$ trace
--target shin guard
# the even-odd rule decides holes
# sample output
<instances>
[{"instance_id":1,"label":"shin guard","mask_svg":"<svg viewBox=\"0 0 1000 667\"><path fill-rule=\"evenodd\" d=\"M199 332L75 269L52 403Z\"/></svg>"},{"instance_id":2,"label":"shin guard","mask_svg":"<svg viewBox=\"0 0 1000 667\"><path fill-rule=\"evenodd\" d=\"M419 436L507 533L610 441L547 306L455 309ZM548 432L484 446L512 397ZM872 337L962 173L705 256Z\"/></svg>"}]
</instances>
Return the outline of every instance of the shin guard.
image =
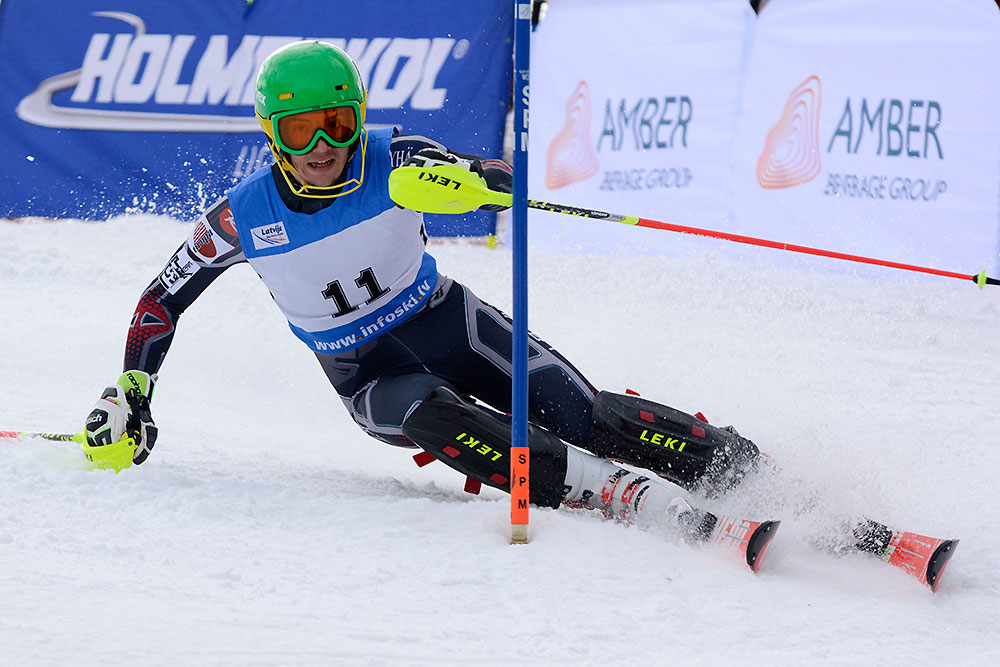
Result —
<instances>
[{"instance_id":1,"label":"shin guard","mask_svg":"<svg viewBox=\"0 0 1000 667\"><path fill-rule=\"evenodd\" d=\"M737 485L748 472L754 469L760 451L753 442L727 430L712 426L690 415L632 395L621 395L601 391L595 399L588 449L600 457L617 460L649 470L689 490L703 489L710 493L722 493Z\"/></svg>"},{"instance_id":2,"label":"shin guard","mask_svg":"<svg viewBox=\"0 0 1000 667\"><path fill-rule=\"evenodd\" d=\"M404 421L402 429L403 434L438 459L462 473L480 482L509 493L511 426L509 418L463 399L449 389L441 387L434 390ZM538 506L558 508L563 496L563 486L566 474L566 446L559 438L537 426L529 423L528 442L530 453L530 502Z\"/></svg>"}]
</instances>

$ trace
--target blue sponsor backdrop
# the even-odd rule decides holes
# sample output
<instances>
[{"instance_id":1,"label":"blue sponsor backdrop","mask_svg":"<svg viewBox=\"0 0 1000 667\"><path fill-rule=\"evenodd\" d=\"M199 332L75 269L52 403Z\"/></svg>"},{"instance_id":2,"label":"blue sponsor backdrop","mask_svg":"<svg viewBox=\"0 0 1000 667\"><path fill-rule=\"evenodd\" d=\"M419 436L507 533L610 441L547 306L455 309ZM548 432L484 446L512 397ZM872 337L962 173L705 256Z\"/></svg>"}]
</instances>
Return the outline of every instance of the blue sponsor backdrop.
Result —
<instances>
[{"instance_id":1,"label":"blue sponsor backdrop","mask_svg":"<svg viewBox=\"0 0 1000 667\"><path fill-rule=\"evenodd\" d=\"M457 151L499 158L510 95L512 16L510 0L381 0L377 3L216 0L4 0L0 5L0 90L4 91L0 132L4 158L0 163L0 216L102 219L127 212L152 212L190 220L252 170L272 160L252 109L253 84L260 61L278 46L302 38L320 38L342 46L356 59L369 88L368 125L398 125L403 132L429 135ZM494 231L495 217L486 213L466 216L428 216L428 230L435 235L483 235Z\"/></svg>"}]
</instances>

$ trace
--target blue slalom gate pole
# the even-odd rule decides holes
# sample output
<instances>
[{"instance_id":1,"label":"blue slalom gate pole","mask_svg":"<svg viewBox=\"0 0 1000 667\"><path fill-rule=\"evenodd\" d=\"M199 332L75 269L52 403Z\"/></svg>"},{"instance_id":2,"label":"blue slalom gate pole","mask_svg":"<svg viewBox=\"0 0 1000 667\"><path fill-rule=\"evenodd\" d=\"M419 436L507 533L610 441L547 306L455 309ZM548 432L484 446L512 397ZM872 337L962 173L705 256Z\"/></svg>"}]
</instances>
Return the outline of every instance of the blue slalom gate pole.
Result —
<instances>
[{"instance_id":1,"label":"blue slalom gate pole","mask_svg":"<svg viewBox=\"0 0 1000 667\"><path fill-rule=\"evenodd\" d=\"M513 351L511 473L510 483L512 543L522 544L527 542L529 487L529 452L527 439L528 387L527 354L528 349L527 234L528 106L532 1L514 0L514 19L513 128L514 133L512 207L513 220L512 237L513 267Z\"/></svg>"}]
</instances>

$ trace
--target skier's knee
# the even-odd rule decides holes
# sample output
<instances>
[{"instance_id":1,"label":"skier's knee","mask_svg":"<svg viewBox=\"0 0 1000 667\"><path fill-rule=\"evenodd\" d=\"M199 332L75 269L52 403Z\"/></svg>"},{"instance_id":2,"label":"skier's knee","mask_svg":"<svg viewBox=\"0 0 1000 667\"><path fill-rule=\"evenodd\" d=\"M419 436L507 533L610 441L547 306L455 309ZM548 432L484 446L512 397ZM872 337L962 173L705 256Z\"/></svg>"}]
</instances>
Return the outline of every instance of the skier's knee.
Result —
<instances>
[{"instance_id":1,"label":"skier's knee","mask_svg":"<svg viewBox=\"0 0 1000 667\"><path fill-rule=\"evenodd\" d=\"M389 444L405 447L418 446L402 433L402 425L408 414L435 388L441 386L450 386L444 379L425 373L411 373L403 375L385 376L366 384L352 396L343 398L345 405L356 423L369 435Z\"/></svg>"},{"instance_id":2,"label":"skier's knee","mask_svg":"<svg viewBox=\"0 0 1000 667\"><path fill-rule=\"evenodd\" d=\"M442 387L434 390L409 414L403 424L402 433L425 450L454 469L480 482L509 493L511 427L509 418L463 399L451 390ZM529 424L528 444L530 451L530 502L538 506L557 507L562 499L566 468L566 445L554 435L535 425Z\"/></svg>"},{"instance_id":3,"label":"skier's knee","mask_svg":"<svg viewBox=\"0 0 1000 667\"><path fill-rule=\"evenodd\" d=\"M599 456L618 460L650 470L689 490L702 488L711 493L724 492L739 483L748 472L754 469L759 453L757 446L731 429L718 428L680 411L635 396L600 392L595 400L588 449Z\"/></svg>"}]
</instances>

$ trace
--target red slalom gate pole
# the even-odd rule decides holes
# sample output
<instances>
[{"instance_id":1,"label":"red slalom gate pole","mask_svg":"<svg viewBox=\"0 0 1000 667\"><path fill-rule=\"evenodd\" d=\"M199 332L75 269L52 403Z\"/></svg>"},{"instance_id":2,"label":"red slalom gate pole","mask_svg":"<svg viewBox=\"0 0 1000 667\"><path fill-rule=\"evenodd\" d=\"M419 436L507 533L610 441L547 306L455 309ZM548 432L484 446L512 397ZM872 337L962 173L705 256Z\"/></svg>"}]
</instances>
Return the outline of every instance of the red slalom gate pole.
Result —
<instances>
[{"instance_id":1,"label":"red slalom gate pole","mask_svg":"<svg viewBox=\"0 0 1000 667\"><path fill-rule=\"evenodd\" d=\"M528 207L551 212L622 223L637 226L721 239L734 242L855 262L972 281L981 289L986 285L1000 285L1000 280L986 276L985 270L973 275L867 257L768 240L736 234L686 226L654 220L533 200L528 200Z\"/></svg>"}]
</instances>

